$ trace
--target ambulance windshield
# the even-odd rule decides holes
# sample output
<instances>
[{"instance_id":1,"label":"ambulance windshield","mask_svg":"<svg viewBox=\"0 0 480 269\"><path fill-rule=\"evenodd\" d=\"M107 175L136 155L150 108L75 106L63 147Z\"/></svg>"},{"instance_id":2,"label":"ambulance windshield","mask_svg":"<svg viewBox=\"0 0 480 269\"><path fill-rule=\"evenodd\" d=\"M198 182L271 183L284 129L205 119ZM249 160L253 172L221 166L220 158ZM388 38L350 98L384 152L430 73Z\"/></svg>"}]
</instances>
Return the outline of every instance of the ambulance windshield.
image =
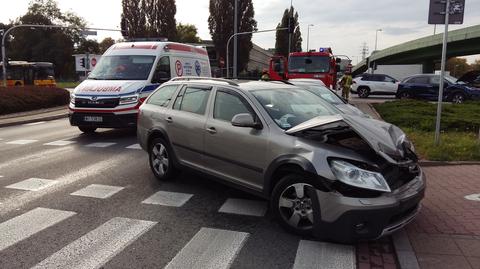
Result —
<instances>
[{"instance_id":1,"label":"ambulance windshield","mask_svg":"<svg viewBox=\"0 0 480 269\"><path fill-rule=\"evenodd\" d=\"M155 56L145 55L114 55L110 56L103 56L95 68L88 77L88 79L99 80L147 80L155 60Z\"/></svg>"}]
</instances>

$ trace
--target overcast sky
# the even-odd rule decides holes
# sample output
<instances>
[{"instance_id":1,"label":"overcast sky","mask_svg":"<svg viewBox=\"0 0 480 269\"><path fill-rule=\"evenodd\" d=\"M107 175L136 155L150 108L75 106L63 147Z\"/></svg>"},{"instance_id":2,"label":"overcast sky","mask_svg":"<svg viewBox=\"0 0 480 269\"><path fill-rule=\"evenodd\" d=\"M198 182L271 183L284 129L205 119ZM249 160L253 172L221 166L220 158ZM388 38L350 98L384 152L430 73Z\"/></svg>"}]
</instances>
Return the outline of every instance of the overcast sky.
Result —
<instances>
[{"instance_id":1,"label":"overcast sky","mask_svg":"<svg viewBox=\"0 0 480 269\"><path fill-rule=\"evenodd\" d=\"M382 49L414 39L433 34L434 26L427 23L429 0L342 0L330 1L308 0L293 0L293 5L298 12L303 40L303 49L306 49L307 31L307 24L314 24L310 29L310 41L309 48L332 47L335 54L344 54L353 59L354 63L360 58L362 43L366 42L371 52L374 50L376 29L383 29L378 36L378 49ZM58 0L59 5L62 10L71 10L86 19L91 27L112 28L119 29L121 9L121 0ZM210 0L176 0L177 8L176 18L177 22L188 23L196 25L201 39L210 39L207 20L209 15L208 6ZM274 29L282 17L284 9L289 8L290 0L253 0L258 29ZM0 14L0 21L4 23L17 18L26 12L29 0L15 0L3 5ZM464 24L460 26L450 26L450 30L480 24L480 0L466 0L466 8ZM264 48L275 47L275 33L257 33L253 38L254 43ZM99 32L99 40L109 35L116 39L120 37L119 33ZM437 32L443 32L443 27L437 26ZM479 56L467 58L471 61Z\"/></svg>"}]
</instances>

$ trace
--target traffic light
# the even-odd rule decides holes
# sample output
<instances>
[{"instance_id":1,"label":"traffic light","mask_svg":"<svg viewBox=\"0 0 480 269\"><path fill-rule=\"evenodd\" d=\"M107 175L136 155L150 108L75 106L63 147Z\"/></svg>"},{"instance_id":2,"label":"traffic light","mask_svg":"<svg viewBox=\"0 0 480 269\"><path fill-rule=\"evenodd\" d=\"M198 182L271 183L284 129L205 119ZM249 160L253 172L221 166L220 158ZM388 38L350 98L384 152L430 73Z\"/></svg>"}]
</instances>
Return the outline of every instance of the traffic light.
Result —
<instances>
[{"instance_id":1,"label":"traffic light","mask_svg":"<svg viewBox=\"0 0 480 269\"><path fill-rule=\"evenodd\" d=\"M288 32L290 33L294 33L295 26L295 22L294 18L289 18L288 23Z\"/></svg>"},{"instance_id":2,"label":"traffic light","mask_svg":"<svg viewBox=\"0 0 480 269\"><path fill-rule=\"evenodd\" d=\"M86 67L86 65L85 58L81 58L80 61L80 66L84 68Z\"/></svg>"}]
</instances>

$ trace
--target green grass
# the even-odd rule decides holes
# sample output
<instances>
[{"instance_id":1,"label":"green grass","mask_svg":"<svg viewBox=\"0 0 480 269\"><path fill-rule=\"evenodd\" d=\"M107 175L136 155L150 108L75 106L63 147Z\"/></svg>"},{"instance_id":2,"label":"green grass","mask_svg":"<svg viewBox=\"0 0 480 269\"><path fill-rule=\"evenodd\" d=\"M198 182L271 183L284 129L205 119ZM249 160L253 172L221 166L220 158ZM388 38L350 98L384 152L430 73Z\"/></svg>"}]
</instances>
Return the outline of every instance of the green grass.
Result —
<instances>
[{"instance_id":1,"label":"green grass","mask_svg":"<svg viewBox=\"0 0 480 269\"><path fill-rule=\"evenodd\" d=\"M57 82L57 87L60 88L74 88L80 84L80 82Z\"/></svg>"},{"instance_id":2,"label":"green grass","mask_svg":"<svg viewBox=\"0 0 480 269\"><path fill-rule=\"evenodd\" d=\"M434 135L437 104L414 100L399 100L401 101L388 102L381 104L375 104L374 107L384 120L398 126L403 129L414 143L417 151L421 158L436 161L480 161L480 141L478 135L478 131L480 127L480 103L476 102L462 104L458 105L448 104L444 104L442 112L441 131L441 142L439 146L434 146Z\"/></svg>"}]
</instances>

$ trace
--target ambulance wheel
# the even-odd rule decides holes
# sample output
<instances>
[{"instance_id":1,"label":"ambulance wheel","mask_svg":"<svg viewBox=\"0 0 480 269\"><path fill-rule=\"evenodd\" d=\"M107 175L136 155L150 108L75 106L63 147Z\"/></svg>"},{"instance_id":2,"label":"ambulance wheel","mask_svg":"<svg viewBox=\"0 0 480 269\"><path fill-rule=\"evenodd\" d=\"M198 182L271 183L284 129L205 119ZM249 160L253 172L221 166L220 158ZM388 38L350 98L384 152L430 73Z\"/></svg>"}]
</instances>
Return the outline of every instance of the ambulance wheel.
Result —
<instances>
[{"instance_id":1,"label":"ambulance wheel","mask_svg":"<svg viewBox=\"0 0 480 269\"><path fill-rule=\"evenodd\" d=\"M94 133L97 128L95 127L91 127L79 126L78 128L84 133L89 134Z\"/></svg>"}]
</instances>

